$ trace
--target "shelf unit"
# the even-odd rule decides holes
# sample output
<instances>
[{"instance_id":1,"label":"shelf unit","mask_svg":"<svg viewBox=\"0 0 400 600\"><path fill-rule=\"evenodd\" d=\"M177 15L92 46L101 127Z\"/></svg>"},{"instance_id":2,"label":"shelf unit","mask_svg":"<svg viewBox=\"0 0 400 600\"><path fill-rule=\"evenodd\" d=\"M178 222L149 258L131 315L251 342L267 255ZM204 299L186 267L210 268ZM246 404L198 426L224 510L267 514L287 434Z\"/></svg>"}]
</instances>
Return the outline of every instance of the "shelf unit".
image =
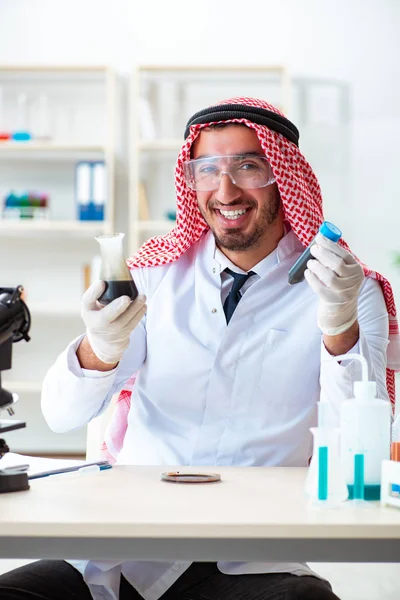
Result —
<instances>
[{"instance_id":1,"label":"shelf unit","mask_svg":"<svg viewBox=\"0 0 400 600\"><path fill-rule=\"evenodd\" d=\"M93 221L55 221L43 219L44 220L23 220L11 219L7 220L0 220L0 232L2 237L27 236L32 237L46 235L50 236L53 235L72 235L75 237L86 236L91 238L101 233L105 233L112 230L112 226L109 222Z\"/></svg>"},{"instance_id":2,"label":"shelf unit","mask_svg":"<svg viewBox=\"0 0 400 600\"><path fill-rule=\"evenodd\" d=\"M86 154L90 153L102 155L108 150L106 146L91 144L86 145L82 144L60 144L49 142L38 142L30 140L21 142L13 141L4 141L0 142L0 157L3 157L8 154L17 158L24 152L31 152L48 154L50 159L52 153L59 154L65 152L76 154L81 152Z\"/></svg>"},{"instance_id":3,"label":"shelf unit","mask_svg":"<svg viewBox=\"0 0 400 600\"><path fill-rule=\"evenodd\" d=\"M183 143L183 134L186 121L195 112L222 99L237 96L249 96L266 97L287 112L290 100L290 81L287 69L283 66L161 66L153 65L136 67L132 73L130 87L130 155L129 232L130 254L136 251L145 240L152 236L166 233L174 226L174 222L165 218L166 212L175 210L174 169L176 158Z\"/></svg>"},{"instance_id":4,"label":"shelf unit","mask_svg":"<svg viewBox=\"0 0 400 600\"><path fill-rule=\"evenodd\" d=\"M85 285L83 269L99 252L94 238L97 234L115 231L115 185L116 136L119 95L118 81L113 70L107 66L86 65L74 66L0 66L0 84L3 100L3 112L0 105L0 130L12 130L16 115L14 106L20 93L28 98L28 116L33 134L38 125L35 115L35 103L41 95L46 95L49 112L48 126L50 135L27 141L0 141L0 197L11 189L25 190L34 189L49 192L51 219L0 219L1 286L10 287L22 284L26 292L26 302L32 316L31 341L13 344L13 368L3 374L4 387L19 394L21 398L15 409L15 418L27 421L27 428L21 432L9 432L7 440L13 451L84 453L86 441L85 429L67 436L52 434L42 418L39 404L42 380L47 370L72 339L83 332L84 328L80 315L80 301ZM74 197L75 177L75 163L80 160L103 160L108 174L104 221L78 221Z\"/></svg>"},{"instance_id":5,"label":"shelf unit","mask_svg":"<svg viewBox=\"0 0 400 600\"><path fill-rule=\"evenodd\" d=\"M5 167L14 172L20 162L26 162L28 168L27 185L37 185L40 180L29 172L29 165L37 168L37 163L49 162L48 169L56 169L58 164L69 170L71 181L69 203L74 208L73 184L74 180L73 166L79 160L104 160L107 171L107 199L105 209L105 222L111 231L115 220L115 165L117 81L114 71L109 67L96 65L24 66L0 65L0 131L12 131L18 128L19 117L16 107L21 96L25 96L25 120L29 120L28 128L33 135L30 141L0 141L0 162L3 180ZM42 98L46 99L46 113L39 118L37 102ZM58 201L57 197L51 197L51 203L56 205ZM7 189L1 185L0 193L4 193Z\"/></svg>"}]
</instances>

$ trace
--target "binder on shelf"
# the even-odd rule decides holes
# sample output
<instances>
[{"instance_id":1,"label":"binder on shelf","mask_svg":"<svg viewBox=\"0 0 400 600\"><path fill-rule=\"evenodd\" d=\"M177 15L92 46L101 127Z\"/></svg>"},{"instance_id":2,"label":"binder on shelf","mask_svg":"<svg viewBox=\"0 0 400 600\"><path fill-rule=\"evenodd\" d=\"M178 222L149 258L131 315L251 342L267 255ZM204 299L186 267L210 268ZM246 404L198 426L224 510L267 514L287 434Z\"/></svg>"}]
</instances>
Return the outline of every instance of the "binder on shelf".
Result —
<instances>
[{"instance_id":1,"label":"binder on shelf","mask_svg":"<svg viewBox=\"0 0 400 600\"><path fill-rule=\"evenodd\" d=\"M79 161L76 165L76 201L78 212L78 220L100 221L104 220L104 210L106 199L106 167L104 161Z\"/></svg>"},{"instance_id":2,"label":"binder on shelf","mask_svg":"<svg viewBox=\"0 0 400 600\"><path fill-rule=\"evenodd\" d=\"M104 210L106 199L106 170L105 166L104 161L99 161L101 162L92 163L93 191L93 197L96 220L104 220Z\"/></svg>"}]
</instances>

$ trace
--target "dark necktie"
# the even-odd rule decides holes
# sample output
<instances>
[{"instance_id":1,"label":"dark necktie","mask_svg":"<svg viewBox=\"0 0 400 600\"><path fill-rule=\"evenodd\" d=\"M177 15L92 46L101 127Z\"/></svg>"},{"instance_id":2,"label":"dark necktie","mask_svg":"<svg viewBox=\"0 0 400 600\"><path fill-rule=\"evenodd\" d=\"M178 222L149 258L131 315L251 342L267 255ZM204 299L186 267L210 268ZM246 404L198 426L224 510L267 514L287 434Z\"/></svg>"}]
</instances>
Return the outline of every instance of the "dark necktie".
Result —
<instances>
[{"instance_id":1,"label":"dark necktie","mask_svg":"<svg viewBox=\"0 0 400 600\"><path fill-rule=\"evenodd\" d=\"M240 290L249 277L250 277L256 273L250 271L246 274L241 274L234 272L227 267L224 271L230 274L234 279L230 292L225 301L223 307L226 318L228 324L241 298Z\"/></svg>"}]
</instances>

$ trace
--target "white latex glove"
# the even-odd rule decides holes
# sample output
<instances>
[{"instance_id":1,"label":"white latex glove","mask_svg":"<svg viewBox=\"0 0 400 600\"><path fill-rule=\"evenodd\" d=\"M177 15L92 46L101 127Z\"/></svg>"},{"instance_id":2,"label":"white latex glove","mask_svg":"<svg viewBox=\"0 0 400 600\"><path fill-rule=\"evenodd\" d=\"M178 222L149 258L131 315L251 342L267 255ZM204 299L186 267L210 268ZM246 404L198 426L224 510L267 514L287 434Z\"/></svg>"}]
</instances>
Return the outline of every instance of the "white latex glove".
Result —
<instances>
[{"instance_id":1,"label":"white latex glove","mask_svg":"<svg viewBox=\"0 0 400 600\"><path fill-rule=\"evenodd\" d=\"M145 296L140 295L132 302L128 296L122 296L104 306L99 303L98 299L105 289L105 282L100 280L95 282L87 289L82 298L81 305L81 315L86 326L86 333L91 347L96 356L103 362L110 364L118 363L129 344L130 334L143 317L146 311Z\"/></svg>"},{"instance_id":2,"label":"white latex glove","mask_svg":"<svg viewBox=\"0 0 400 600\"><path fill-rule=\"evenodd\" d=\"M361 266L348 251L319 233L316 238L316 243L311 247L310 251L314 259L308 261L305 277L311 288L319 295L318 320L318 325L324 334L331 336L338 335L348 330L357 319L357 308L359 291L364 279L364 273Z\"/></svg>"}]
</instances>

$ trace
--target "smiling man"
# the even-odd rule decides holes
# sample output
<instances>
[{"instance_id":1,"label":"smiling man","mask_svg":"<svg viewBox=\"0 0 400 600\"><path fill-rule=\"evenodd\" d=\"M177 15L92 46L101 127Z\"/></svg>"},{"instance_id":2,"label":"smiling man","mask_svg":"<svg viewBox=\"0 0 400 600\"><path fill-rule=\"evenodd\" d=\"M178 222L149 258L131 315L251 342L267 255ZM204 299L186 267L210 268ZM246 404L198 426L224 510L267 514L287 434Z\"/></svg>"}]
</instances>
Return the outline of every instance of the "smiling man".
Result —
<instances>
[{"instance_id":1,"label":"smiling man","mask_svg":"<svg viewBox=\"0 0 400 600\"><path fill-rule=\"evenodd\" d=\"M350 351L362 354L368 362L370 378L377 382L379 398L394 398L393 369L399 367L398 331L392 292L388 282L359 263L342 240L336 244L319 235L304 281L292 286L288 284L288 271L316 234L323 219L321 192L315 175L298 148L299 131L278 110L260 99L236 98L202 110L189 120L176 167L177 223L172 233L148 241L128 263L141 295L132 303L124 296L103 308L97 301L104 289L104 282L93 283L82 299L82 314L87 332L72 342L49 371L43 385L42 410L51 428L62 433L83 426L102 412L116 393L135 375L128 420L117 424L126 431L116 458L117 464L166 465L307 466L312 450L309 428L316 424L316 406L322 395L331 404L333 421L337 420L341 400L352 396L352 381L357 375L352 360L335 363L323 360ZM337 600L329 584L302 563L229 563L222 560L216 563L83 562L41 561L0 577L0 597L5 600L92 598L192 600Z\"/></svg>"}]
</instances>

